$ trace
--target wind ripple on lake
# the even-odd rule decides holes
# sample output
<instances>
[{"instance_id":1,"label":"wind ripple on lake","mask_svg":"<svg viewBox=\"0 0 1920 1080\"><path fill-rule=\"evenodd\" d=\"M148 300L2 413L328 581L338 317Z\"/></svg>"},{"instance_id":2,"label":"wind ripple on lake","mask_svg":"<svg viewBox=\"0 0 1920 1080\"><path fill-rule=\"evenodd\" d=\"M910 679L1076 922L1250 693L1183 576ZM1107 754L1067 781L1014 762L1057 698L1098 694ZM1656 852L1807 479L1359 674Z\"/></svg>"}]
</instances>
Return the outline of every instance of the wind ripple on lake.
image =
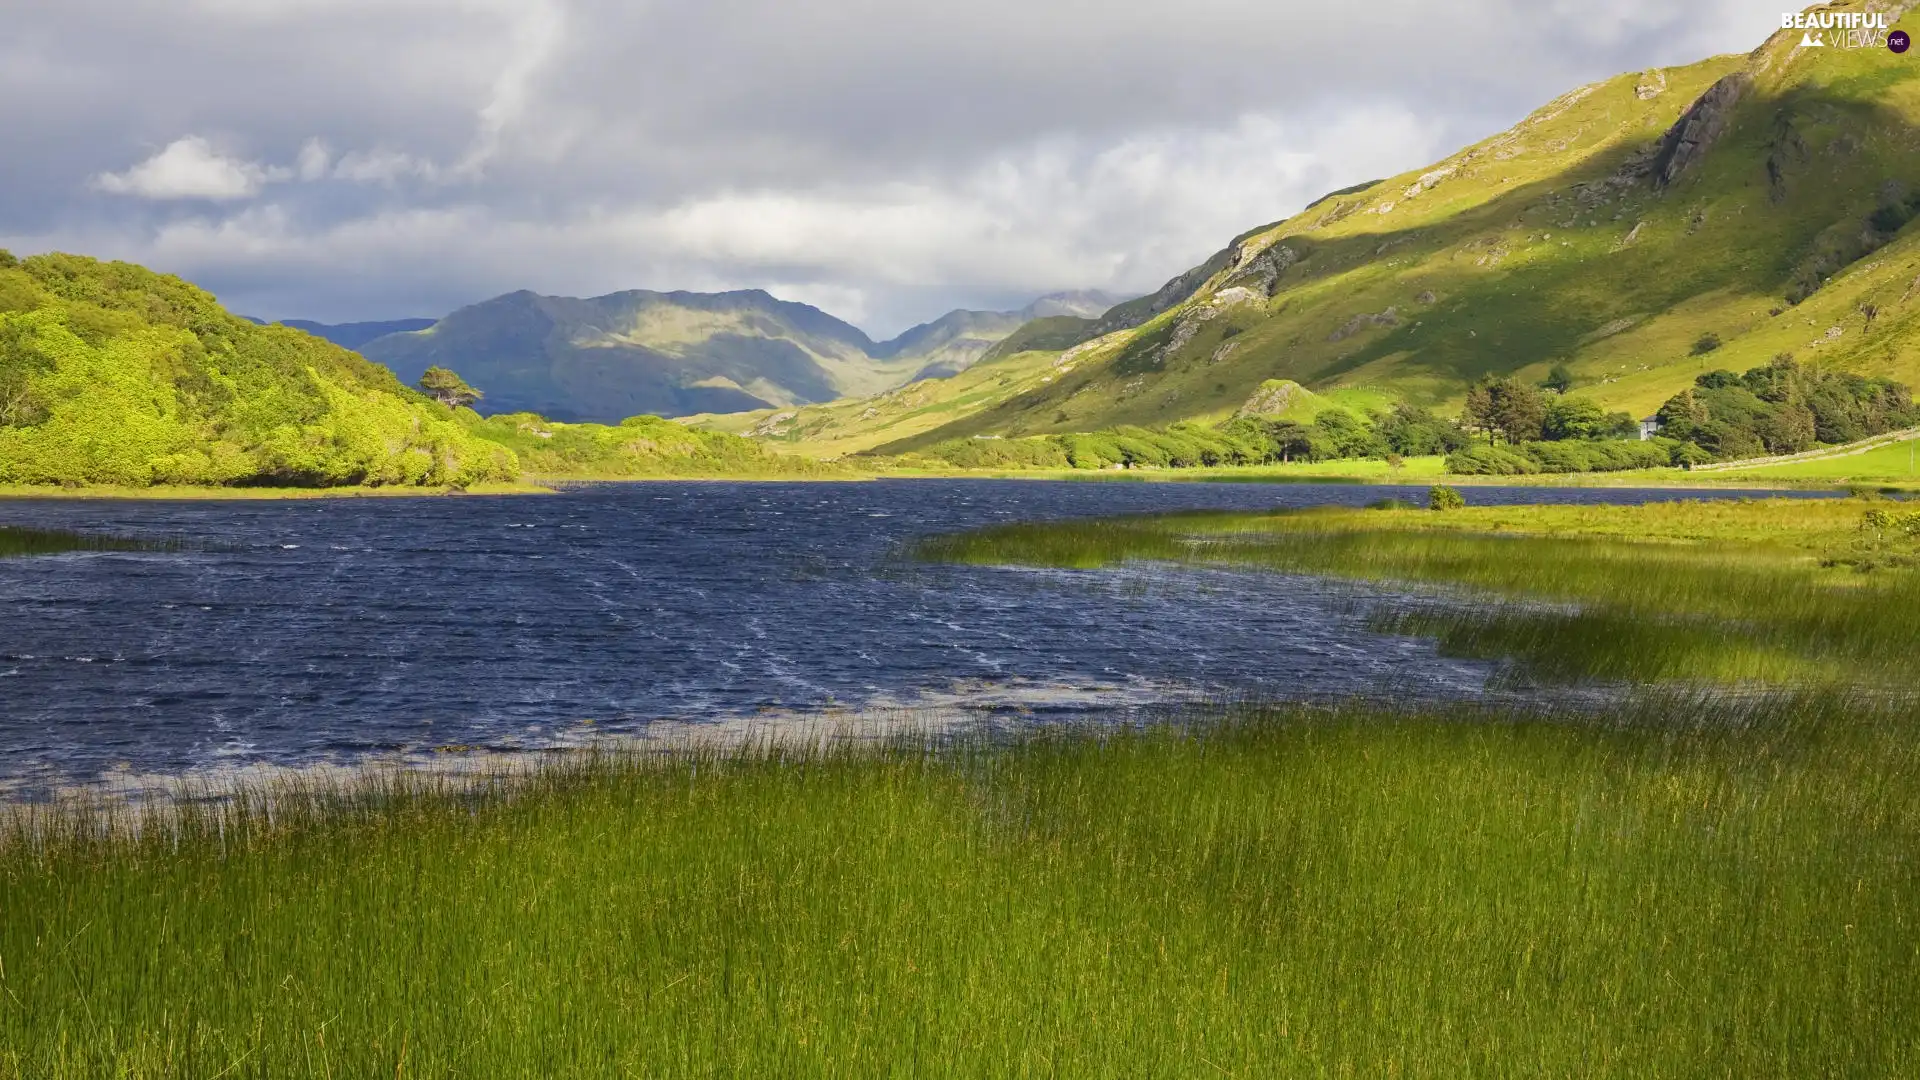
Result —
<instances>
[{"instance_id":1,"label":"wind ripple on lake","mask_svg":"<svg viewBox=\"0 0 1920 1080\"><path fill-rule=\"evenodd\" d=\"M1009 521L1193 509L1243 509L1365 502L1418 492L1377 487L916 481L790 484L652 483L583 488L560 496L274 502L13 501L0 512L7 524L189 539L206 548L175 553L93 552L0 559L0 781L30 788L121 771L174 773L233 764L299 765L453 745L514 748L565 744L589 719L599 733L635 732L660 719L715 722L758 714L944 701L984 685L1066 696L1037 710L1038 716L1121 714L1187 695L1326 698L1354 694L1449 698L1486 693L1490 665L1440 657L1428 642L1370 633L1354 587L1258 573L1136 566L1093 572L902 564L896 552L915 537ZM1474 501L1638 501L1658 493L1476 488Z\"/></svg>"}]
</instances>

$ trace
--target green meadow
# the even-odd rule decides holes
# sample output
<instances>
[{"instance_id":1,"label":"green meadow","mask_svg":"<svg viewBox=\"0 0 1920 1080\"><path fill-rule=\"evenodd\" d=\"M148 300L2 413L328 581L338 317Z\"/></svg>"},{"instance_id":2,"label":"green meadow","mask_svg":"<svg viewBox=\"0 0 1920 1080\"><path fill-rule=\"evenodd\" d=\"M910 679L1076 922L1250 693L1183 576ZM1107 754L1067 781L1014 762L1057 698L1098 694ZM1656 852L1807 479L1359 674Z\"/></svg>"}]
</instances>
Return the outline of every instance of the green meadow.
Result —
<instances>
[{"instance_id":1,"label":"green meadow","mask_svg":"<svg viewBox=\"0 0 1920 1080\"><path fill-rule=\"evenodd\" d=\"M922 559L1089 568L1142 560L1392 582L1422 595L1421 604L1377 616L1384 631L1435 636L1446 650L1510 659L1516 678L1587 688L1531 706L1214 705L1146 726L927 737L885 743L562 756L532 773L477 780L429 773L275 783L131 816L74 805L17 807L0 828L0 1077L1091 1076L1894 1076L1920 1069L1920 703L1902 646L1920 639L1906 508L1884 500L1828 498L1608 507L1411 508L1172 516L1001 528L925 541Z\"/></svg>"}]
</instances>

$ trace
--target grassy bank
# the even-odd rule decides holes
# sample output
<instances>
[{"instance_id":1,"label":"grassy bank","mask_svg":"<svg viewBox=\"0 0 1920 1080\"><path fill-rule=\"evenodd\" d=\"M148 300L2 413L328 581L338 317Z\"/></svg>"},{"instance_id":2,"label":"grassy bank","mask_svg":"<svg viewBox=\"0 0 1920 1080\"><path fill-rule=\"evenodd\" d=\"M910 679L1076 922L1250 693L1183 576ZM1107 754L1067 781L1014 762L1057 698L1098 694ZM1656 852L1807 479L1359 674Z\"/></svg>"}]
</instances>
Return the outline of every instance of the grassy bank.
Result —
<instances>
[{"instance_id":1,"label":"grassy bank","mask_svg":"<svg viewBox=\"0 0 1920 1080\"><path fill-rule=\"evenodd\" d=\"M977 563L1014 563L1090 568L1133 559L1209 564L1413 584L1452 601L1378 613L1380 629L1434 636L1453 654L1514 659L1523 674L1550 679L1693 680L1886 685L1907 682L1910 659L1894 643L1920 640L1920 577L1909 569L1920 555L1909 542L1871 539L1860 528L1870 504L1859 500L1766 500L1716 503L1658 503L1635 507L1498 507L1438 513L1420 509L1324 510L1262 514L1205 514L1010 526L927 541L922 557Z\"/></svg>"},{"instance_id":2,"label":"grassy bank","mask_svg":"<svg viewBox=\"0 0 1920 1080\"><path fill-rule=\"evenodd\" d=\"M276 813L193 818L135 839L71 830L1 843L0 1077L876 1075L1899 1075L1920 1064L1914 912L1920 909L1920 764L1912 715L1807 699L1716 715L1699 703L1652 706L1578 724L1513 717L1264 711L1184 730L782 760L715 756L669 764L608 761L551 774L509 797L458 798L400 789L280 800Z\"/></svg>"}]
</instances>

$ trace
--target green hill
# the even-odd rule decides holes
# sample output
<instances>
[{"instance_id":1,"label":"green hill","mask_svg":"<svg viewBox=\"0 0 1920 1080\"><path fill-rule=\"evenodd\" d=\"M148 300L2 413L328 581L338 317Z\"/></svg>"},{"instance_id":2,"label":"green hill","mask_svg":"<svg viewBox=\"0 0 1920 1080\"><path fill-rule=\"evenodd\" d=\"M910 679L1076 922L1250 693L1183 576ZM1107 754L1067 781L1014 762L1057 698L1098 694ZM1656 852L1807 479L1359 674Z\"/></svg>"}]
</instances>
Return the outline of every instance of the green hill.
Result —
<instances>
[{"instance_id":1,"label":"green hill","mask_svg":"<svg viewBox=\"0 0 1920 1080\"><path fill-rule=\"evenodd\" d=\"M1879 48L1800 48L1801 31L1779 33L1750 54L1624 75L1565 93L1509 130L1416 171L1328 196L1290 219L1245 234L1208 262L1080 330L1080 336L1109 333L1063 377L997 400L939 426L879 446L882 451L912 450L962 436L1078 431L1229 417L1269 379L1291 379L1317 392L1359 387L1445 410L1458 407L1471 380L1496 372L1538 381L1557 363L1573 372L1576 394L1643 416L1709 369L1746 370L1787 352L1803 363L1920 383L1920 230L1908 224L1920 207L1920 61ZM1920 21L1902 16L1897 26L1920 34ZM1861 10L1857 0L1823 10Z\"/></svg>"},{"instance_id":2,"label":"green hill","mask_svg":"<svg viewBox=\"0 0 1920 1080\"><path fill-rule=\"evenodd\" d=\"M297 486L462 484L514 478L519 467L509 449L473 436L453 414L401 385L391 372L339 346L284 326L261 326L226 312L209 294L182 281L132 265L55 253L20 260L0 251L0 483L149 485L158 483Z\"/></svg>"}]
</instances>

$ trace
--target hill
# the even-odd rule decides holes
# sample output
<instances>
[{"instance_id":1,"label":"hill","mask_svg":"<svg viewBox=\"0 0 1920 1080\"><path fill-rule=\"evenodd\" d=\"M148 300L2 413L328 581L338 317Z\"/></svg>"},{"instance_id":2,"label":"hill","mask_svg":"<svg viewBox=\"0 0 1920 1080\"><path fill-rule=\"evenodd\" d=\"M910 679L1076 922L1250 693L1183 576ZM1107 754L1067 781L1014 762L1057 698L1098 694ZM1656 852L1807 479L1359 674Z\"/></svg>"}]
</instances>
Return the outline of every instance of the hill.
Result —
<instances>
[{"instance_id":1,"label":"hill","mask_svg":"<svg viewBox=\"0 0 1920 1080\"><path fill-rule=\"evenodd\" d=\"M880 344L859 329L811 306L779 300L758 289L714 294L636 290L583 299L515 292L462 309L423 329L376 337L359 348L411 383L430 365L452 367L487 393L487 411L534 412L567 421L615 421L639 413L678 416L784 407L871 394L920 378L963 371L989 348L1038 313L1097 310L1109 298L1096 294L1057 294L1018 312L955 311Z\"/></svg>"},{"instance_id":2,"label":"hill","mask_svg":"<svg viewBox=\"0 0 1920 1080\"><path fill-rule=\"evenodd\" d=\"M698 428L747 436L775 451L811 457L833 458L862 451L940 428L957 417L973 414L1054 380L1072 361L1055 352L1030 350L983 359L954 376L921 380L874 395L786 409L686 417L684 422Z\"/></svg>"},{"instance_id":3,"label":"hill","mask_svg":"<svg viewBox=\"0 0 1920 1080\"><path fill-rule=\"evenodd\" d=\"M1565 93L1509 130L1407 174L1333 193L1291 218L1250 231L1161 290L1038 345L1075 350L1071 371L879 448L897 452L976 434L1063 432L1230 416L1269 379L1291 379L1318 392L1363 386L1422 405L1457 409L1471 381L1491 373L1540 380L1557 364L1573 373L1576 394L1643 416L1711 368L1751 369L1784 352L1812 365L1920 381L1920 233L1908 224L1920 207L1920 62L1882 48L1802 47L1800 30L1779 33L1751 53L1621 76ZM1901 5L1896 25L1920 33ZM1821 10L1862 10L1857 0Z\"/></svg>"},{"instance_id":4,"label":"hill","mask_svg":"<svg viewBox=\"0 0 1920 1080\"><path fill-rule=\"evenodd\" d=\"M706 411L731 411L868 393L904 380L913 371L913 359L881 364L868 355L872 344L862 331L810 306L777 300L760 290L714 294L631 291L584 299L515 292L455 311L428 329L378 338L361 347L363 354L392 368L404 381L415 381L429 365L452 367L485 392L488 411L535 412L566 421L613 421L644 412L669 416Z\"/></svg>"},{"instance_id":5,"label":"hill","mask_svg":"<svg viewBox=\"0 0 1920 1080\"><path fill-rule=\"evenodd\" d=\"M955 310L930 323L918 325L887 342L876 345L872 351L874 356L889 359L900 357L917 358L922 364L909 381L952 376L967 368L1031 325L1069 320L1077 324L1100 315L1120 302L1122 298L1097 291L1083 291L1050 294L1017 311L989 311ZM1022 349L1001 350L1002 355Z\"/></svg>"},{"instance_id":6,"label":"hill","mask_svg":"<svg viewBox=\"0 0 1920 1080\"><path fill-rule=\"evenodd\" d=\"M295 319L281 320L281 325L292 327L350 349L357 349L377 338L392 334L419 331L431 327L437 320L426 318L412 318L397 320L328 324Z\"/></svg>"},{"instance_id":7,"label":"hill","mask_svg":"<svg viewBox=\"0 0 1920 1080\"><path fill-rule=\"evenodd\" d=\"M212 296L186 282L129 264L51 253L21 260L0 251L0 483L149 485L158 483L314 486L459 484L514 478L518 466L510 450L472 435L455 414L401 385L391 372L337 345L285 326L262 326L224 311Z\"/></svg>"}]
</instances>

